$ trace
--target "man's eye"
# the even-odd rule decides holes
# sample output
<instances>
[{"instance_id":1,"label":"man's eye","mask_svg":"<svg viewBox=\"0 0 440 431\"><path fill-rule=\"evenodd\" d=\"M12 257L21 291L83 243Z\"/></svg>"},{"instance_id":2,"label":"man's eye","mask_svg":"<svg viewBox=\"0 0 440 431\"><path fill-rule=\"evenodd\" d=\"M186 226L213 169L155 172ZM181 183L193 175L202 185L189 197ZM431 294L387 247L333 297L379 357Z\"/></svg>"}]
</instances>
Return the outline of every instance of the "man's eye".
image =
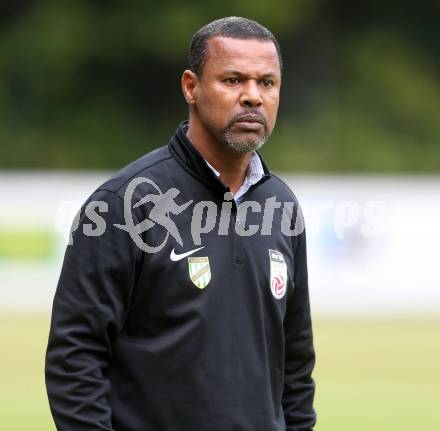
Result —
<instances>
[{"instance_id":1,"label":"man's eye","mask_svg":"<svg viewBox=\"0 0 440 431\"><path fill-rule=\"evenodd\" d=\"M274 85L274 82L271 80L263 80L262 83L263 86L266 87L270 87Z\"/></svg>"},{"instance_id":2,"label":"man's eye","mask_svg":"<svg viewBox=\"0 0 440 431\"><path fill-rule=\"evenodd\" d=\"M239 79L238 78L234 78L230 77L232 78L226 78L225 81L227 84L234 85L239 83Z\"/></svg>"}]
</instances>

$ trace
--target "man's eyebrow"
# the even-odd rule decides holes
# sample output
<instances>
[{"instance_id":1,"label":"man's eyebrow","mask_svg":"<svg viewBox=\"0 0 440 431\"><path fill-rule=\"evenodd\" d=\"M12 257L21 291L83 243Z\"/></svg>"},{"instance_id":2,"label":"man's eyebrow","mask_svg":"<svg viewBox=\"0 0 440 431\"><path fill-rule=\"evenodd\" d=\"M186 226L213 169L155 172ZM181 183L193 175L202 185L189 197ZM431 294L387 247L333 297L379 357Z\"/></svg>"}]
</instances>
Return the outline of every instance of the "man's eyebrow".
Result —
<instances>
[{"instance_id":1,"label":"man's eyebrow","mask_svg":"<svg viewBox=\"0 0 440 431\"><path fill-rule=\"evenodd\" d=\"M249 74L233 69L227 69L221 72L222 75L232 75L242 77L247 77ZM273 78L272 79L276 78L276 73L272 72L267 72L260 76L260 80L261 79Z\"/></svg>"}]
</instances>

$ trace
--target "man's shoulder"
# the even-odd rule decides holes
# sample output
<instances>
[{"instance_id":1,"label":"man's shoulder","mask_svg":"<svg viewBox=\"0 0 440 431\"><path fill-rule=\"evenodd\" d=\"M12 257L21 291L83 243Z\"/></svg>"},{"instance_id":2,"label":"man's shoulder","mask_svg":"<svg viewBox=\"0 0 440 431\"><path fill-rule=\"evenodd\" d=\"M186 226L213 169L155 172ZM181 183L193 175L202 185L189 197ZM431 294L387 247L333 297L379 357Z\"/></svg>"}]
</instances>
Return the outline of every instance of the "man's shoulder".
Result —
<instances>
[{"instance_id":1,"label":"man's shoulder","mask_svg":"<svg viewBox=\"0 0 440 431\"><path fill-rule=\"evenodd\" d=\"M135 179L140 177L144 177L150 174L150 171L156 167L163 168L161 165L166 163L173 159L174 159L167 146L163 146L148 153L136 160L128 164L118 171L109 179L100 186L98 187L97 191L107 191L119 195L123 194L128 184Z\"/></svg>"},{"instance_id":2,"label":"man's shoulder","mask_svg":"<svg viewBox=\"0 0 440 431\"><path fill-rule=\"evenodd\" d=\"M284 181L277 175L271 171L271 180L268 185L272 191L276 193L278 199L287 202L287 201L294 202L298 205L298 200L295 194L287 183Z\"/></svg>"}]
</instances>

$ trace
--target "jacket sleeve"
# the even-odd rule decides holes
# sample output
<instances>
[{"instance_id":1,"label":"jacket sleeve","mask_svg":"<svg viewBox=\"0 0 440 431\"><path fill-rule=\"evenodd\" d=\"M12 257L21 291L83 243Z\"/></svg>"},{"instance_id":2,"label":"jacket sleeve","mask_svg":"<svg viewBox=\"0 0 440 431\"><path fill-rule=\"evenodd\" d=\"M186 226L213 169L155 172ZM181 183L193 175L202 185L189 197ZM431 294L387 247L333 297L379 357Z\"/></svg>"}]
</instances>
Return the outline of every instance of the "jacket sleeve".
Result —
<instances>
[{"instance_id":1,"label":"jacket sleeve","mask_svg":"<svg viewBox=\"0 0 440 431\"><path fill-rule=\"evenodd\" d=\"M46 355L45 370L46 386L51 410L57 429L64 431L112 430L109 396L110 384L106 376L112 353L112 341L123 325L127 314L136 277L136 269L139 265L140 253L128 233L114 226L115 223L124 224L123 200L113 192L97 191L88 202L101 202L101 212L96 207L93 215L85 212L81 217L77 228L72 236L73 242L67 248L53 304L51 325ZM101 235L93 236L99 234L104 226L104 231ZM89 205L89 210L94 207Z\"/></svg>"},{"instance_id":2,"label":"jacket sleeve","mask_svg":"<svg viewBox=\"0 0 440 431\"><path fill-rule=\"evenodd\" d=\"M294 256L294 291L288 299L285 319L284 323L285 339L285 380L283 398L283 406L286 423L286 431L312 431L316 421L316 416L313 405L315 386L311 376L315 361L309 300L305 230L296 237L297 241Z\"/></svg>"}]
</instances>

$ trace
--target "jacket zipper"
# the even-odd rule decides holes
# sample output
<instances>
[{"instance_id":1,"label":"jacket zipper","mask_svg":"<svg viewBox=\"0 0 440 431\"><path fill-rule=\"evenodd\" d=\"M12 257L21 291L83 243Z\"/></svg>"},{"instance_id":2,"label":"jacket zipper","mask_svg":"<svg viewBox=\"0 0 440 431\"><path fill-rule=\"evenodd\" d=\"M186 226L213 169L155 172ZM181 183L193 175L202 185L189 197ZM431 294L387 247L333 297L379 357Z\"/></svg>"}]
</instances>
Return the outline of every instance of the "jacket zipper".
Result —
<instances>
[{"instance_id":1,"label":"jacket zipper","mask_svg":"<svg viewBox=\"0 0 440 431\"><path fill-rule=\"evenodd\" d=\"M231 213L232 227L233 249L233 262L237 265L241 265L244 263L243 246L242 239L240 235L236 231L236 223L241 223L237 216L237 205L234 199L232 202L232 209Z\"/></svg>"}]
</instances>

